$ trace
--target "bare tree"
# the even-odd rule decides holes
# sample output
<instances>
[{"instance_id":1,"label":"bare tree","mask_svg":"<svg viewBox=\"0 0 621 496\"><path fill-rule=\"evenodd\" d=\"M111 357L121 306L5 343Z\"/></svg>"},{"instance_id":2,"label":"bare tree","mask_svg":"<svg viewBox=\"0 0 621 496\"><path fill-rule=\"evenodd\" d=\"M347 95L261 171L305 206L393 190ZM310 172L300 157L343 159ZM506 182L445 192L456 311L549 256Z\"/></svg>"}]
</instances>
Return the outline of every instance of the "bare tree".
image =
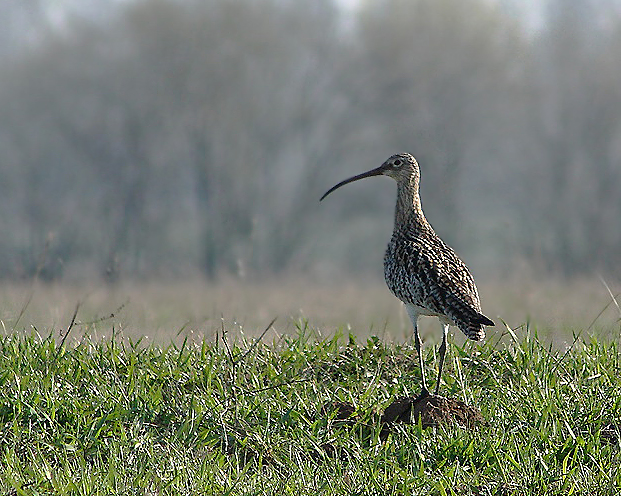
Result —
<instances>
[{"instance_id":1,"label":"bare tree","mask_svg":"<svg viewBox=\"0 0 621 496\"><path fill-rule=\"evenodd\" d=\"M621 240L621 167L620 78L621 22L617 17L594 15L587 0L551 3L554 13L545 32L530 38L495 5L483 0L385 0L364 4L344 20L335 1L299 2L284 0L154 0L123 2L102 17L67 18L64 32L42 29L39 40L8 60L0 87L0 229L12 235L0 238L0 276L31 276L46 245L50 261L45 277L100 273L111 279L199 270L211 279L223 273L260 274L324 267L367 271L381 252L390 223L384 219L394 200L392 193L363 195L352 188L332 200L329 209L318 207L317 199L334 181L372 166L399 149L415 153L424 174L423 201L433 223L449 242L485 258L538 257L546 268L563 271L618 270L617 249ZM502 223L503 237L493 230ZM482 192L490 196L476 203Z\"/></svg>"}]
</instances>

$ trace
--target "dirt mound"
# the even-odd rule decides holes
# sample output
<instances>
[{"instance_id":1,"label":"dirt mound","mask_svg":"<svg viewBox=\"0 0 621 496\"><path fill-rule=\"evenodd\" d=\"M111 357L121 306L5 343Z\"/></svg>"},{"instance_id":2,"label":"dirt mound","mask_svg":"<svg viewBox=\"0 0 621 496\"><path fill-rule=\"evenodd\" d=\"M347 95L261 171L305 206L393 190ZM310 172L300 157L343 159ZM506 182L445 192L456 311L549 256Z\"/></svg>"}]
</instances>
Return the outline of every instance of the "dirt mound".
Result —
<instances>
[{"instance_id":1,"label":"dirt mound","mask_svg":"<svg viewBox=\"0 0 621 496\"><path fill-rule=\"evenodd\" d=\"M384 441L392 430L394 425L398 423L404 423L408 424L421 422L422 428L437 427L442 424L452 424L467 429L474 429L479 424L487 423L479 410L455 399L432 395L415 397L401 397L396 399L386 408L380 417L379 413L371 423L379 422L382 426L380 437ZM321 416L330 417L336 426L351 426L356 425L356 410L353 404L338 401L325 404L321 409ZM332 446L324 446L324 451L330 453L334 450ZM370 433L373 429L372 425L366 425Z\"/></svg>"},{"instance_id":2,"label":"dirt mound","mask_svg":"<svg viewBox=\"0 0 621 496\"><path fill-rule=\"evenodd\" d=\"M378 421L388 428L392 424L400 422L409 424L418 423L419 419L423 428L436 427L442 424L453 423L463 428L474 429L476 425L485 421L479 410L455 399L432 395L414 397L400 397L395 399L384 411ZM321 409L321 415L331 417L336 424L355 424L354 416L356 408L350 403L337 401L325 404Z\"/></svg>"},{"instance_id":3,"label":"dirt mound","mask_svg":"<svg viewBox=\"0 0 621 496\"><path fill-rule=\"evenodd\" d=\"M472 429L479 423L486 422L479 410L455 399L432 395L421 397L403 397L395 399L385 410L380 422L387 424L398 422L411 423L419 423L419 418L423 428L436 427L442 424L453 423L463 428Z\"/></svg>"},{"instance_id":4,"label":"dirt mound","mask_svg":"<svg viewBox=\"0 0 621 496\"><path fill-rule=\"evenodd\" d=\"M332 417L335 423L346 423L350 424L353 423L353 419L351 418L355 412L355 406L350 403L339 401L323 404L320 412L322 417Z\"/></svg>"},{"instance_id":5,"label":"dirt mound","mask_svg":"<svg viewBox=\"0 0 621 496\"><path fill-rule=\"evenodd\" d=\"M372 416L371 423L360 422L354 405L350 403L341 401L330 402L323 405L320 411L320 417L329 418L333 425L347 428L362 427L362 432L366 432L366 436L370 437L377 423L381 423L380 440L385 441L397 423L404 423L409 424L421 422L422 428L437 427L442 424L452 424L467 429L474 429L479 424L487 424L479 410L455 399L432 395L425 396L397 398L386 408L381 416L377 413ZM333 458L347 459L347 453L332 443L328 442L321 445L320 450L323 454ZM315 453L314 458L321 455Z\"/></svg>"}]
</instances>

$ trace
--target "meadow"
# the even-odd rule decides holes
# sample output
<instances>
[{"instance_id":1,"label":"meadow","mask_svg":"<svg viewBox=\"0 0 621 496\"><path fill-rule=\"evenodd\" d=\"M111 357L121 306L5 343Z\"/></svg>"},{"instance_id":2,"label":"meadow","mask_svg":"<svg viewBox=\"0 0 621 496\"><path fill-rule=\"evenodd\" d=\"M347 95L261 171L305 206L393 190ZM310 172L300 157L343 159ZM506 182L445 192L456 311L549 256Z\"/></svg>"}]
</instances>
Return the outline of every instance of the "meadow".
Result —
<instances>
[{"instance_id":1,"label":"meadow","mask_svg":"<svg viewBox=\"0 0 621 496\"><path fill-rule=\"evenodd\" d=\"M325 288L299 281L252 286L229 283L214 289L200 284L100 289L43 286L1 289L3 309L0 347L0 495L61 494L223 494L352 494L445 495L618 494L621 490L620 460L621 398L619 328L619 309L603 284L538 285L531 293L514 283L505 295L494 286L481 285L483 306L498 323L483 344L466 342L457 334L451 340L441 393L479 408L486 422L467 429L450 423L426 429L419 424L381 424L381 413L397 397L417 395L420 385L414 350L399 319L400 308L380 286L356 284ZM434 343L441 334L438 321L426 319L426 374L432 378L436 361ZM352 405L352 416L344 422L333 405Z\"/></svg>"}]
</instances>

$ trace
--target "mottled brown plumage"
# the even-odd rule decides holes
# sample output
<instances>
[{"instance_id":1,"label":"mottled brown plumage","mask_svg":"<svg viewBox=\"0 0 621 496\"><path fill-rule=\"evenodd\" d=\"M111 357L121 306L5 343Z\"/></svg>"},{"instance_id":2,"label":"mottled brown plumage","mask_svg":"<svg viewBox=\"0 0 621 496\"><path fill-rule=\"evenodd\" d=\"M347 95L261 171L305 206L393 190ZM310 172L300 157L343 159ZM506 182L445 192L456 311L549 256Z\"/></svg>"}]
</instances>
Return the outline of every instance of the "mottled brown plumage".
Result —
<instances>
[{"instance_id":1,"label":"mottled brown plumage","mask_svg":"<svg viewBox=\"0 0 621 496\"><path fill-rule=\"evenodd\" d=\"M384 258L384 270L386 283L393 294L403 301L413 324L415 344L417 349L422 378L422 395L428 395L423 367L420 338L417 327L418 315L437 316L444 325L443 340L439 350L440 354L439 370L435 393L438 393L446 349L446 340L449 324L455 324L469 339L480 340L485 337L484 326L494 325L493 321L482 314L477 290L471 273L454 251L437 235L423 214L419 193L420 169L414 157L406 152L392 156L378 168L342 181L325 193L321 200L336 189L350 182L377 175L388 175L397 181L397 191L394 230Z\"/></svg>"}]
</instances>

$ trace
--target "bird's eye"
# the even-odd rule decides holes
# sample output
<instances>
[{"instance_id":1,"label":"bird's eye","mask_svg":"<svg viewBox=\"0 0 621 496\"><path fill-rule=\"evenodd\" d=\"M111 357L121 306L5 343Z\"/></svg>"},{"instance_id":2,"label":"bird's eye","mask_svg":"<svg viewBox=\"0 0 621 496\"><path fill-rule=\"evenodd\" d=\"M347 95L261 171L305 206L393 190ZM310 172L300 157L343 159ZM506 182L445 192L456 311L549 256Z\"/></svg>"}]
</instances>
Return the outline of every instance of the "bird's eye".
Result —
<instances>
[{"instance_id":1,"label":"bird's eye","mask_svg":"<svg viewBox=\"0 0 621 496\"><path fill-rule=\"evenodd\" d=\"M394 159L393 165L394 167L398 167L402 165L402 161L400 159L396 159L395 161Z\"/></svg>"}]
</instances>

